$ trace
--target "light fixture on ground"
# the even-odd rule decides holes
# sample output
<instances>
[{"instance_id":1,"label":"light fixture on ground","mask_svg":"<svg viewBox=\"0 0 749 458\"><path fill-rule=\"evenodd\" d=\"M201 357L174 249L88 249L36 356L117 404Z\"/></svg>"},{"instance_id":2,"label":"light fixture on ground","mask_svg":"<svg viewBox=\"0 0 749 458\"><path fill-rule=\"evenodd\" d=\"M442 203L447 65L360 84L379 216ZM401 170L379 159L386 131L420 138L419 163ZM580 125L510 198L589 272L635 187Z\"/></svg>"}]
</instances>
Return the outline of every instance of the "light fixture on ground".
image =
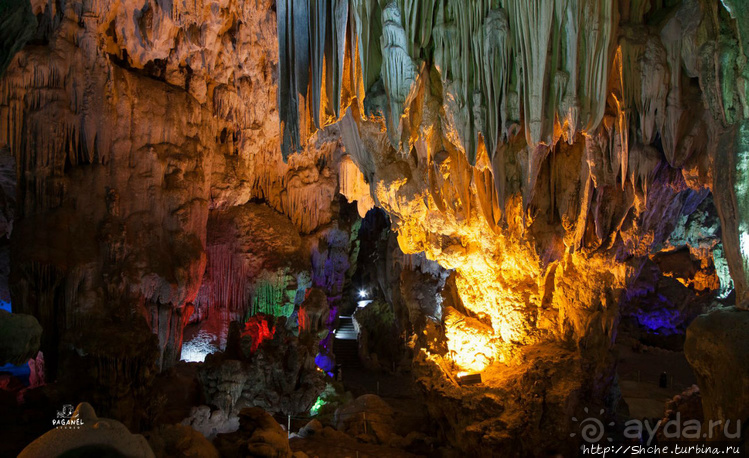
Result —
<instances>
[{"instance_id":1,"label":"light fixture on ground","mask_svg":"<svg viewBox=\"0 0 749 458\"><path fill-rule=\"evenodd\" d=\"M460 385L469 385L478 384L482 383L482 378L481 373L471 373L462 371L457 373L457 380Z\"/></svg>"}]
</instances>

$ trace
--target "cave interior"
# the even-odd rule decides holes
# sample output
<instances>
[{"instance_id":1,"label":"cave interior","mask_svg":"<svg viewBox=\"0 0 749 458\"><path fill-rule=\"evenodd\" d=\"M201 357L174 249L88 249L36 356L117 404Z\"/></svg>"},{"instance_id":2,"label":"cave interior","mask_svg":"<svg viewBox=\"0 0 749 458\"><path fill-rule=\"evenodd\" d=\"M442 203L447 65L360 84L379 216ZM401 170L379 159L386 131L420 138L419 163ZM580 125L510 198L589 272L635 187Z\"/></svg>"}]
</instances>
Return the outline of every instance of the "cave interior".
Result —
<instances>
[{"instance_id":1,"label":"cave interior","mask_svg":"<svg viewBox=\"0 0 749 458\"><path fill-rule=\"evenodd\" d=\"M682 456L749 456L749 34L749 10L742 0L3 0L0 4L0 432L0 456L41 457L499 457L579 457L613 446L608 456L670 456L667 447L693 447Z\"/></svg>"}]
</instances>

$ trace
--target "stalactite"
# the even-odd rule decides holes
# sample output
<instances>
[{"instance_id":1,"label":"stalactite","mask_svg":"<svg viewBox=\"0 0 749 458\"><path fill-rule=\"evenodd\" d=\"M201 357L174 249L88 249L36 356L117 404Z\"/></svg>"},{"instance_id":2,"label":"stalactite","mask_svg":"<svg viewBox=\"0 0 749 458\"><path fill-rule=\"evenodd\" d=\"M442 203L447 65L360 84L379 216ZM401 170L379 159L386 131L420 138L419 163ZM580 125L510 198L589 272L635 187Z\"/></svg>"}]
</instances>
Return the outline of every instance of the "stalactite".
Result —
<instances>
[{"instance_id":1,"label":"stalactite","mask_svg":"<svg viewBox=\"0 0 749 458\"><path fill-rule=\"evenodd\" d=\"M490 169L485 169L473 168L473 181L476 187L479 207L488 224L494 228L501 218L501 212L498 205L496 192L494 184L494 180Z\"/></svg>"},{"instance_id":2,"label":"stalactite","mask_svg":"<svg viewBox=\"0 0 749 458\"><path fill-rule=\"evenodd\" d=\"M588 132L598 126L603 118L606 102L605 94L607 87L610 67L611 53L611 43L615 34L613 2L599 2L595 0L583 0L583 5L579 6L577 19L578 23L578 28L584 36L578 47L578 59L582 58L580 76L580 81L576 101L581 104L580 127Z\"/></svg>"},{"instance_id":3,"label":"stalactite","mask_svg":"<svg viewBox=\"0 0 749 458\"><path fill-rule=\"evenodd\" d=\"M486 113L484 135L489 156L493 157L497 150L499 142L507 139L505 124L508 120L507 95L511 66L510 44L511 40L508 20L506 14L503 10L491 10L488 14L480 31L477 53L482 59L481 65L477 67L482 70L481 85Z\"/></svg>"},{"instance_id":4,"label":"stalactite","mask_svg":"<svg viewBox=\"0 0 749 458\"><path fill-rule=\"evenodd\" d=\"M412 58L416 60L421 58L431 39L431 33L433 22L435 7L438 2L431 0L398 0L398 5L403 15L403 27L406 32L407 40L407 52Z\"/></svg>"},{"instance_id":5,"label":"stalactite","mask_svg":"<svg viewBox=\"0 0 749 458\"><path fill-rule=\"evenodd\" d=\"M630 126L626 111L624 111L620 102L616 95L612 94L611 97L614 102L617 112L615 129L618 134L618 143L609 148L610 152L617 154L620 173L622 178L621 182L622 190L626 184L625 179L629 165L629 159L631 156L629 141L630 131Z\"/></svg>"},{"instance_id":6,"label":"stalactite","mask_svg":"<svg viewBox=\"0 0 749 458\"><path fill-rule=\"evenodd\" d=\"M383 24L383 31L381 42L383 60L382 69L383 82L389 98L390 110L388 131L393 146L397 148L400 138L400 120L405 106L414 94L415 85L417 76L417 69L407 50L407 39L402 24L400 11L395 0L391 0L382 10Z\"/></svg>"},{"instance_id":7,"label":"stalactite","mask_svg":"<svg viewBox=\"0 0 749 458\"><path fill-rule=\"evenodd\" d=\"M326 93L328 100L327 105L333 116L336 119L340 118L341 104L341 93L343 89L343 76L346 45L346 32L348 23L349 11L349 0L334 0L334 2L324 2L329 4L328 11L329 18L328 23L328 30L331 37L325 42L326 86Z\"/></svg>"},{"instance_id":8,"label":"stalactite","mask_svg":"<svg viewBox=\"0 0 749 458\"><path fill-rule=\"evenodd\" d=\"M354 16L356 24L356 34L359 40L358 48L362 71L362 75L364 90L367 91L380 76L380 72L382 63L382 52L379 44L382 31L382 15L378 0L352 0L353 6ZM360 97L365 94L359 94Z\"/></svg>"},{"instance_id":9,"label":"stalactite","mask_svg":"<svg viewBox=\"0 0 749 458\"><path fill-rule=\"evenodd\" d=\"M361 139L358 127L350 108L340 122L341 135L346 151L352 158L365 177L369 180L373 175L375 171L374 157L368 152Z\"/></svg>"},{"instance_id":10,"label":"stalactite","mask_svg":"<svg viewBox=\"0 0 749 458\"><path fill-rule=\"evenodd\" d=\"M642 192L647 203L648 192L659 166L661 165L660 153L654 148L648 145L644 146L634 145L630 157L630 180L635 189Z\"/></svg>"},{"instance_id":11,"label":"stalactite","mask_svg":"<svg viewBox=\"0 0 749 458\"><path fill-rule=\"evenodd\" d=\"M248 283L249 271L246 262L235 253L232 245L221 244L206 246L207 260L206 275L208 280L203 283L205 290L195 299L196 310L207 310L210 314L212 310L227 310L233 314L243 315L250 301L250 288Z\"/></svg>"},{"instance_id":12,"label":"stalactite","mask_svg":"<svg viewBox=\"0 0 749 458\"><path fill-rule=\"evenodd\" d=\"M297 286L295 277L289 273L288 269L284 268L276 271L263 271L258 277L254 279L252 286L251 307L248 311L248 314L253 316L259 314L278 316L290 316L294 309Z\"/></svg>"},{"instance_id":13,"label":"stalactite","mask_svg":"<svg viewBox=\"0 0 749 458\"><path fill-rule=\"evenodd\" d=\"M511 146L506 143L500 146L492 159L492 173L494 180L495 193L496 193L499 208L503 216L505 212L506 194L506 180L507 182L505 156Z\"/></svg>"},{"instance_id":14,"label":"stalactite","mask_svg":"<svg viewBox=\"0 0 749 458\"><path fill-rule=\"evenodd\" d=\"M299 91L303 90L306 96L307 86L300 87L300 83L297 79L297 75L303 78L305 56L309 62L308 56L307 31L308 16L304 8L308 2L304 0L280 0L277 4L278 38L279 42L279 114L282 127L282 149L283 157L287 158L291 153L300 149L300 136ZM296 27L300 27L302 33L296 34ZM301 24L295 24L298 19Z\"/></svg>"},{"instance_id":15,"label":"stalactite","mask_svg":"<svg viewBox=\"0 0 749 458\"><path fill-rule=\"evenodd\" d=\"M535 146L527 146L521 153L520 161L523 177L522 189L523 199L523 204L524 210L528 208L532 200L535 191L539 173L543 162L549 154L550 148L542 143Z\"/></svg>"},{"instance_id":16,"label":"stalactite","mask_svg":"<svg viewBox=\"0 0 749 458\"><path fill-rule=\"evenodd\" d=\"M511 27L515 35L519 64L522 68L526 138L529 145L534 146L540 143L551 144L551 120L547 113L554 112L553 104L548 103L547 87L547 80L550 76L547 57L552 30L554 9L541 0L532 0L528 2L517 0L507 0L508 9L511 20ZM529 171L529 175L534 175L538 171Z\"/></svg>"},{"instance_id":17,"label":"stalactite","mask_svg":"<svg viewBox=\"0 0 749 458\"><path fill-rule=\"evenodd\" d=\"M323 124L319 119L321 86L325 85L326 103L333 120L340 117L342 61L345 57L345 31L351 15L359 42L348 55L352 59L358 54L362 71L362 86L365 93L381 78L389 102L387 130L394 148L400 144L400 117L414 92L420 62L428 57L430 43L434 44L433 61L442 78L446 121L443 125L447 137L463 150L471 163L475 162L480 133L492 157L501 141L507 140L509 121L520 112L514 97L522 96L525 115L526 137L529 144L551 144L557 139L552 135L556 113L566 128L566 138L572 138L579 129L594 129L603 117L613 23L612 4L601 5L591 0L560 0L549 9L538 1L529 5L513 0L503 1L506 11L490 0L467 3L455 0L432 2L413 0L351 0L351 4L339 0L325 7L321 3L311 2L309 16L311 67L310 93L313 117L318 128ZM280 55L280 72L289 71L295 61L291 50ZM297 33L279 19L281 46L288 48L288 36ZM281 100L293 106L292 91L284 88L287 81L282 79ZM286 133L298 128L288 122L283 114L282 121ZM565 50L553 44L567 36ZM306 93L304 87L295 86L300 97ZM325 64L325 82L321 82L323 60ZM355 83L358 99L365 96ZM286 14L280 9L279 18Z\"/></svg>"},{"instance_id":18,"label":"stalactite","mask_svg":"<svg viewBox=\"0 0 749 458\"><path fill-rule=\"evenodd\" d=\"M311 67L310 72L311 78L310 97L310 101L313 119L317 128L320 128L322 124L320 116L322 108L321 101L321 95L323 84L323 74L325 63L326 32L328 16L328 7L329 1L321 0L309 0L309 47L311 58L309 62Z\"/></svg>"},{"instance_id":19,"label":"stalactite","mask_svg":"<svg viewBox=\"0 0 749 458\"><path fill-rule=\"evenodd\" d=\"M346 157L340 161L339 170L339 192L346 197L349 203L356 201L359 215L363 218L370 209L374 207L369 184L365 181L364 176L350 157Z\"/></svg>"},{"instance_id":20,"label":"stalactite","mask_svg":"<svg viewBox=\"0 0 749 458\"><path fill-rule=\"evenodd\" d=\"M659 39L651 35L646 42L644 52L639 63L639 68L641 73L640 80L642 82L641 105L638 111L640 115L640 127L642 134L642 140L644 144L651 144L655 139L656 134L662 130L665 119L668 90L668 72L667 53Z\"/></svg>"}]
</instances>

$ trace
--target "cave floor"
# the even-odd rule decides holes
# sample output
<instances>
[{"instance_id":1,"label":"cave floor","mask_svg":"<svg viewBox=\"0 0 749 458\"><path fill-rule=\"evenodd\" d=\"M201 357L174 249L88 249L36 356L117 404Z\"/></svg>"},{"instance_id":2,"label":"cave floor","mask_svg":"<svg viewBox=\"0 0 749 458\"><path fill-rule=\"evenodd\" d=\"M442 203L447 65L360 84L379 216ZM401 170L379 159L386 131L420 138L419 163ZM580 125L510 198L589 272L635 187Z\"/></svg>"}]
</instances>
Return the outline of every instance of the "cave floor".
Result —
<instances>
[{"instance_id":1,"label":"cave floor","mask_svg":"<svg viewBox=\"0 0 749 458\"><path fill-rule=\"evenodd\" d=\"M320 436L309 438L294 438L290 440L290 446L293 452L302 451L310 457L331 458L365 458L370 457L374 458L389 457L399 458L412 457L416 457L420 455L411 454L399 449L385 446L362 443L352 438L345 439L337 435L332 435L328 437Z\"/></svg>"},{"instance_id":2,"label":"cave floor","mask_svg":"<svg viewBox=\"0 0 749 458\"><path fill-rule=\"evenodd\" d=\"M622 394L629 408L631 418L662 418L665 412L665 402L697 383L693 372L687 361L683 351L672 351L655 347L639 346L636 350L630 341L625 339L616 344L615 350L618 356L618 365L619 383ZM667 375L668 386L664 388L659 386L659 378L664 371Z\"/></svg>"}]
</instances>

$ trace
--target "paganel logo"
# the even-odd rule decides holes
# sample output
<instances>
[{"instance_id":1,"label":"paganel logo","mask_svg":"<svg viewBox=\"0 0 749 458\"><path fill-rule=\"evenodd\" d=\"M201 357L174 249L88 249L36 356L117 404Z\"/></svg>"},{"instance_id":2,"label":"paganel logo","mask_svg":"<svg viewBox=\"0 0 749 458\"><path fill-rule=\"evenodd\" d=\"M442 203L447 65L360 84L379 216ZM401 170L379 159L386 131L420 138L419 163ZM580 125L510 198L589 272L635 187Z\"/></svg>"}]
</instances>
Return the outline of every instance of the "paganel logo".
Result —
<instances>
[{"instance_id":1,"label":"paganel logo","mask_svg":"<svg viewBox=\"0 0 749 458\"><path fill-rule=\"evenodd\" d=\"M57 418L52 420L52 425L56 427L56 429L79 429L83 425L83 421L79 417L78 411L74 410L73 405L67 404L62 407L62 409L57 412Z\"/></svg>"}]
</instances>

